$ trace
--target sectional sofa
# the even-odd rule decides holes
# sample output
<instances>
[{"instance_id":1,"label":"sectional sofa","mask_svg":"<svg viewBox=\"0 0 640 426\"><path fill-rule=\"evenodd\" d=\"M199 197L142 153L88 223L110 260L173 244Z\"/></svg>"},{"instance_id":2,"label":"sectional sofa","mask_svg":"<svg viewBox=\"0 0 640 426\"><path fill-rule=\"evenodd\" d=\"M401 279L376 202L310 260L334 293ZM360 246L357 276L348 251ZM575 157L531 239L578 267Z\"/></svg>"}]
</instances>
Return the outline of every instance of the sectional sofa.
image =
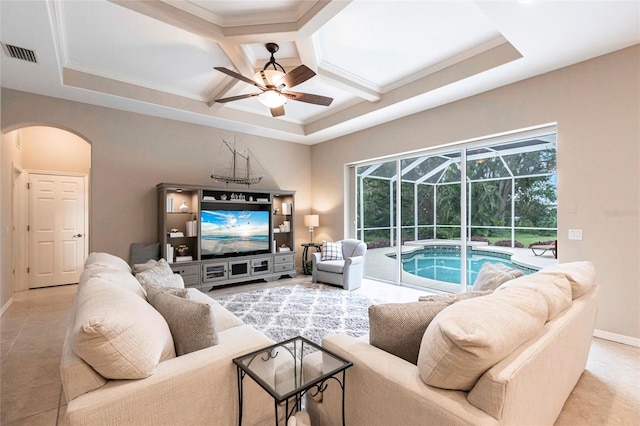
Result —
<instances>
[{"instance_id":1,"label":"sectional sofa","mask_svg":"<svg viewBox=\"0 0 640 426\"><path fill-rule=\"evenodd\" d=\"M450 303L434 300L422 306L421 310L430 309L429 303L439 303L445 305L422 331L415 345L416 359L371 345L369 335L358 338L338 334L324 337L323 346L353 362L353 366L346 371L345 404L346 424L353 426L420 425L552 425L585 368L591 344L597 307L594 265L588 262L575 262L550 267L536 273L509 281L490 294ZM335 381L328 381L326 389L320 397L307 399L307 404L313 424L325 426L341 424L342 391ZM407 333L408 316L397 324L389 320L387 334L399 338ZM402 342L396 342L398 347L407 350ZM425 302L414 302L412 308Z\"/></svg>"},{"instance_id":2,"label":"sectional sofa","mask_svg":"<svg viewBox=\"0 0 640 426\"><path fill-rule=\"evenodd\" d=\"M145 290L134 276L130 267L123 259L104 253L92 253L87 260L78 287L62 352L61 371L66 406L65 425L238 425L238 401L236 368L231 359L273 343L269 338L243 322L199 290L181 288L181 282L172 282L172 273L160 283L182 294L188 307L205 313L204 326L213 324L213 329L190 336L189 332L201 326L202 316L189 318L188 309L180 308L170 322L147 301L152 284ZM244 425L260 425L273 422L274 410L273 399L250 379L244 379ZM209 340L204 345L199 341L203 336ZM169 299L162 290L163 302ZM177 333L183 334L178 342Z\"/></svg>"}]
</instances>

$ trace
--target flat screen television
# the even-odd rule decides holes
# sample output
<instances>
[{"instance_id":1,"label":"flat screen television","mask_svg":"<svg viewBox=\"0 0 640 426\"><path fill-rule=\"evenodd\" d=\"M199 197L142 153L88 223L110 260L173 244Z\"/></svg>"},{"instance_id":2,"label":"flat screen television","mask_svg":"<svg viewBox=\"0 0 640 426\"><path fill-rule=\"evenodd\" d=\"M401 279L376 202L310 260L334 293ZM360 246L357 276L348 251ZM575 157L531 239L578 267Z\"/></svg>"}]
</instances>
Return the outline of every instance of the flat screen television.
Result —
<instances>
[{"instance_id":1,"label":"flat screen television","mask_svg":"<svg viewBox=\"0 0 640 426\"><path fill-rule=\"evenodd\" d=\"M204 206L200 213L201 231L200 235L201 241L201 255L203 259L270 253L270 210L255 210L247 207L230 205L222 207L209 208Z\"/></svg>"}]
</instances>

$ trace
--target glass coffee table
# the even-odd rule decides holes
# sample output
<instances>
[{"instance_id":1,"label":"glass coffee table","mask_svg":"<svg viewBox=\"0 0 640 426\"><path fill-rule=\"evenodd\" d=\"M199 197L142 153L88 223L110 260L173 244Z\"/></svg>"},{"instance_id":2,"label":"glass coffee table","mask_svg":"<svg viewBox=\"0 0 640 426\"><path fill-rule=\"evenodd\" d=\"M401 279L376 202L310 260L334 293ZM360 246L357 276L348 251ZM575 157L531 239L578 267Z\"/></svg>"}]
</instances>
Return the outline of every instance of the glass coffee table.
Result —
<instances>
[{"instance_id":1,"label":"glass coffee table","mask_svg":"<svg viewBox=\"0 0 640 426\"><path fill-rule=\"evenodd\" d=\"M344 404L345 372L353 363L303 337L299 336L258 350L234 359L237 368L238 382L239 414L239 425L242 425L243 405L243 389L242 384L245 374L249 376L274 398L275 414L275 424L278 425L279 415L278 409L284 404L285 412L285 423L298 411L303 409L303 397L307 395L314 397L327 388L327 381L334 380L340 385L342 392L342 422L344 426Z\"/></svg>"}]
</instances>

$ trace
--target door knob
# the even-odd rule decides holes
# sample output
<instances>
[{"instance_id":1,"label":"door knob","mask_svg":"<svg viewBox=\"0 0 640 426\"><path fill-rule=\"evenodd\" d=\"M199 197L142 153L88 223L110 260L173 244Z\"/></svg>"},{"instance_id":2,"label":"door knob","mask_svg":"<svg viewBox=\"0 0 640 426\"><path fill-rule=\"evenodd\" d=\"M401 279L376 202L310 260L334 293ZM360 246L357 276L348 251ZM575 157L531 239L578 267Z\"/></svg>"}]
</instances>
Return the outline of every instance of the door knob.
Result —
<instances>
[{"instance_id":1,"label":"door knob","mask_svg":"<svg viewBox=\"0 0 640 426\"><path fill-rule=\"evenodd\" d=\"M79 233L80 234L73 235L73 238L79 238L83 236L83 234Z\"/></svg>"}]
</instances>

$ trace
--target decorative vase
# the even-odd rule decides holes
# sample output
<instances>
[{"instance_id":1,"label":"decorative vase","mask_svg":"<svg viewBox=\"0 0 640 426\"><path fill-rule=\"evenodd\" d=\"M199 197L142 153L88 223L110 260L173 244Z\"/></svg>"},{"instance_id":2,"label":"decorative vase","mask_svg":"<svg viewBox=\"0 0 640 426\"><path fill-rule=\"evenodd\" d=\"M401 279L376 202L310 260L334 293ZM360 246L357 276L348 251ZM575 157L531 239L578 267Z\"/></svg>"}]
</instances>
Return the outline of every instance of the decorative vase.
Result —
<instances>
[{"instance_id":1,"label":"decorative vase","mask_svg":"<svg viewBox=\"0 0 640 426\"><path fill-rule=\"evenodd\" d=\"M180 212L181 212L185 213L189 211L189 207L185 204L187 203L183 201L179 208Z\"/></svg>"}]
</instances>

